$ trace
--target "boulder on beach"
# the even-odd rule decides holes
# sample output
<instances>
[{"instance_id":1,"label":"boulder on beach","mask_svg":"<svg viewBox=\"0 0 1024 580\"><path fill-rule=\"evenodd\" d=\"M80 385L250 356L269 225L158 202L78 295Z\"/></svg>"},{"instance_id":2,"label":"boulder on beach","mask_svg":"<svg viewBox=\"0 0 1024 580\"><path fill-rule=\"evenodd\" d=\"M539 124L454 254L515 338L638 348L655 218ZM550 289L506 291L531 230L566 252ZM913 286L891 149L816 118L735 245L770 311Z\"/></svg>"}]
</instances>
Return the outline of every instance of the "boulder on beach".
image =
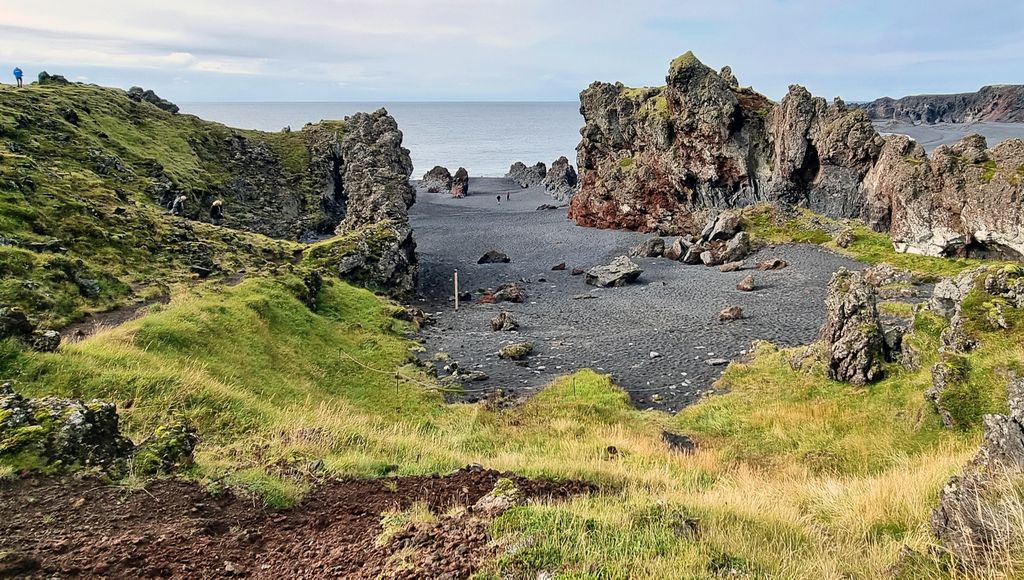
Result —
<instances>
[{"instance_id":1,"label":"boulder on beach","mask_svg":"<svg viewBox=\"0 0 1024 580\"><path fill-rule=\"evenodd\" d=\"M730 306L720 311L719 316L719 320L723 322L742 319L744 315L743 309L739 306L735 306Z\"/></svg>"},{"instance_id":2,"label":"boulder on beach","mask_svg":"<svg viewBox=\"0 0 1024 580\"><path fill-rule=\"evenodd\" d=\"M720 271L725 273L738 271L742 269L744 265L744 261L732 261L734 262L729 262L722 265L719 268Z\"/></svg>"},{"instance_id":3,"label":"boulder on beach","mask_svg":"<svg viewBox=\"0 0 1024 580\"><path fill-rule=\"evenodd\" d=\"M492 330L496 332L503 331L507 332L517 330L519 327L519 322L512 313L506 311L502 311L490 321Z\"/></svg>"},{"instance_id":4,"label":"boulder on beach","mask_svg":"<svg viewBox=\"0 0 1024 580\"><path fill-rule=\"evenodd\" d=\"M753 275L748 275L736 284L736 290L743 292L752 292L756 287L755 280Z\"/></svg>"},{"instance_id":5,"label":"boulder on beach","mask_svg":"<svg viewBox=\"0 0 1024 580\"><path fill-rule=\"evenodd\" d=\"M586 283L592 285L600 287L620 287L633 282L637 280L643 271L640 267L626 256L619 256L608 265L594 267L586 273Z\"/></svg>"},{"instance_id":6,"label":"boulder on beach","mask_svg":"<svg viewBox=\"0 0 1024 580\"><path fill-rule=\"evenodd\" d=\"M688 248L686 241L681 237L675 239L664 251L663 257L675 261L681 260L685 254Z\"/></svg>"},{"instance_id":7,"label":"boulder on beach","mask_svg":"<svg viewBox=\"0 0 1024 580\"><path fill-rule=\"evenodd\" d=\"M760 271L768 271L779 270L787 267L788 263L784 260L778 259L773 259L756 263L756 269Z\"/></svg>"},{"instance_id":8,"label":"boulder on beach","mask_svg":"<svg viewBox=\"0 0 1024 580\"><path fill-rule=\"evenodd\" d=\"M526 166L522 161L513 163L505 177L511 180L523 188L533 187L542 184L548 172L545 163L539 162L532 166Z\"/></svg>"},{"instance_id":9,"label":"boulder on beach","mask_svg":"<svg viewBox=\"0 0 1024 580\"><path fill-rule=\"evenodd\" d=\"M522 360L532 353L534 348L533 344L529 342L522 342L518 343L513 343L505 346L500 349L498 355L500 358L510 360Z\"/></svg>"},{"instance_id":10,"label":"boulder on beach","mask_svg":"<svg viewBox=\"0 0 1024 580\"><path fill-rule=\"evenodd\" d=\"M630 251L630 256L651 258L656 257L660 257L664 254L666 245L665 239L658 237L648 239L634 247Z\"/></svg>"},{"instance_id":11,"label":"boulder on beach","mask_svg":"<svg viewBox=\"0 0 1024 580\"><path fill-rule=\"evenodd\" d=\"M493 295L496 302L504 302L521 303L525 302L528 296L526 292L521 287L514 283L505 283L497 288Z\"/></svg>"},{"instance_id":12,"label":"boulder on beach","mask_svg":"<svg viewBox=\"0 0 1024 580\"><path fill-rule=\"evenodd\" d=\"M462 198L469 194L469 178L468 171L461 166L456 172L452 179L451 183L450 192L453 198Z\"/></svg>"},{"instance_id":13,"label":"boulder on beach","mask_svg":"<svg viewBox=\"0 0 1024 580\"><path fill-rule=\"evenodd\" d=\"M442 166L436 166L432 169L423 175L423 181L429 193L447 193L451 191L453 181L453 177L447 168Z\"/></svg>"},{"instance_id":14,"label":"boulder on beach","mask_svg":"<svg viewBox=\"0 0 1024 580\"><path fill-rule=\"evenodd\" d=\"M482 264L508 263L512 260L505 254L496 250L490 250L479 259L477 263Z\"/></svg>"}]
</instances>

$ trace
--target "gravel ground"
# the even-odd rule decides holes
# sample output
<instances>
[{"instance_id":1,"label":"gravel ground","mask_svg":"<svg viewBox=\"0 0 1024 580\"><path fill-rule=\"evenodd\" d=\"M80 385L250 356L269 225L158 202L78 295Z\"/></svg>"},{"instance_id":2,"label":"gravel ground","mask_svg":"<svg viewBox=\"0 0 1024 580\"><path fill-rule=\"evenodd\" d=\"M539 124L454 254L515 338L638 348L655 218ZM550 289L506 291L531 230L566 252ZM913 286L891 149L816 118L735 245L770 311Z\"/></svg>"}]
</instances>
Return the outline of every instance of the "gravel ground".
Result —
<instances>
[{"instance_id":1,"label":"gravel ground","mask_svg":"<svg viewBox=\"0 0 1024 580\"><path fill-rule=\"evenodd\" d=\"M567 220L565 209L537 211L538 205L555 202L540 189L522 190L506 179L471 179L470 196L459 200L421 190L411 214L421 262L420 294L424 310L437 314L437 322L421 332L430 358L437 352L447 352L462 368L480 370L491 377L486 381L465 384L470 401L500 387L524 395L575 369L590 368L611 374L639 406L677 411L706 393L725 367L708 365L706 360L740 358L757 338L789 347L814 341L824 316L823 292L831 273L841 267L860 269L857 263L816 246L789 245L766 248L747 259L747 264L771 258L785 259L791 266L775 272L742 271L722 274L716 267L692 266L659 258L633 258L645 271L637 284L621 288L597 289L585 284L583 276L570 276L574 267L585 269L608 262L648 236L631 232L582 228ZM451 299L453 271L458 267L462 292L523 280L529 299L523 304L476 305L469 303L455 313ZM505 343L531 341L536 349L524 365L502 360L495 355ZM522 325L519 332L491 332L489 320L503 309L513 313ZM499 250L512 258L509 264L476 265L477 260L488 250ZM718 312L731 305L741 305L747 317L735 322L718 322ZM735 290L735 283L752 272L759 288L750 294ZM552 267L565 261L567 271L551 271Z\"/></svg>"}]
</instances>

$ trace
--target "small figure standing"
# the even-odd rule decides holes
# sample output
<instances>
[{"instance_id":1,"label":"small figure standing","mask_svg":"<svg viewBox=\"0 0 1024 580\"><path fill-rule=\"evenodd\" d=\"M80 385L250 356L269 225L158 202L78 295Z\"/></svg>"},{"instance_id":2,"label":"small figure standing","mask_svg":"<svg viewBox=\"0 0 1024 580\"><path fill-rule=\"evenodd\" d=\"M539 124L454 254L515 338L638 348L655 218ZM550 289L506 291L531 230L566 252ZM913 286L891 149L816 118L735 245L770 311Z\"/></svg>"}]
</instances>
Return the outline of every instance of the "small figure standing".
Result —
<instances>
[{"instance_id":1,"label":"small figure standing","mask_svg":"<svg viewBox=\"0 0 1024 580\"><path fill-rule=\"evenodd\" d=\"M212 205L210 210L210 214L211 220L213 224L219 226L223 218L223 201L219 199L214 201Z\"/></svg>"},{"instance_id":2,"label":"small figure standing","mask_svg":"<svg viewBox=\"0 0 1024 580\"><path fill-rule=\"evenodd\" d=\"M497 202L499 204L500 204L501 198L500 194L496 196Z\"/></svg>"},{"instance_id":3,"label":"small figure standing","mask_svg":"<svg viewBox=\"0 0 1024 580\"><path fill-rule=\"evenodd\" d=\"M177 216L182 216L184 213L184 206L186 199L186 195L178 195L173 201L171 205L170 213Z\"/></svg>"},{"instance_id":4,"label":"small figure standing","mask_svg":"<svg viewBox=\"0 0 1024 580\"><path fill-rule=\"evenodd\" d=\"M13 69L13 74L16 80L17 87L23 87L23 71L17 67Z\"/></svg>"},{"instance_id":5,"label":"small figure standing","mask_svg":"<svg viewBox=\"0 0 1024 580\"><path fill-rule=\"evenodd\" d=\"M506 192L506 201L510 201L510 192Z\"/></svg>"}]
</instances>

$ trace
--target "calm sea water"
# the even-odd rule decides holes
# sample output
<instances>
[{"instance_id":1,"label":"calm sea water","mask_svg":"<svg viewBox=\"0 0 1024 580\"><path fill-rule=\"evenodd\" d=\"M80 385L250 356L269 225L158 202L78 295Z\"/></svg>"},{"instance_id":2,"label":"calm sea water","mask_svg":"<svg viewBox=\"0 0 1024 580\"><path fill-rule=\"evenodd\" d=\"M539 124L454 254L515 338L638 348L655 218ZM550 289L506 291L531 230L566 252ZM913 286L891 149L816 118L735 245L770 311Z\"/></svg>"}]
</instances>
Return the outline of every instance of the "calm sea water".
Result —
<instances>
[{"instance_id":1,"label":"calm sea water","mask_svg":"<svg viewBox=\"0 0 1024 580\"><path fill-rule=\"evenodd\" d=\"M437 103L181 103L182 111L238 128L276 131L288 126L299 130L305 123L328 119L339 119L359 111L371 111L384 106L397 120L404 135L404 145L410 149L415 168L414 177L419 177L435 165L447 166L453 173L460 166L466 167L471 176L502 177L514 161L523 161L530 165L540 160L548 164L563 154L575 164L575 148L580 138L579 131L583 124L576 102L464 103L445 102Z\"/></svg>"}]
</instances>

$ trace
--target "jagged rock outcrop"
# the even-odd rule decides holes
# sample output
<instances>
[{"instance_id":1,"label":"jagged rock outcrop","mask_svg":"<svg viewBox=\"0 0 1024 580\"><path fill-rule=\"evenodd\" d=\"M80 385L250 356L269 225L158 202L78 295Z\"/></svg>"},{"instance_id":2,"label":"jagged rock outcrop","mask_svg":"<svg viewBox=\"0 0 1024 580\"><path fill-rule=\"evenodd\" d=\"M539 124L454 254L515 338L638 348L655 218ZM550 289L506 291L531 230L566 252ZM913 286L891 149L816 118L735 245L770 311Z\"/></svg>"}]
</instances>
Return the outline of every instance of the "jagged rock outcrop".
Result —
<instances>
[{"instance_id":1,"label":"jagged rock outcrop","mask_svg":"<svg viewBox=\"0 0 1024 580\"><path fill-rule=\"evenodd\" d=\"M880 231L888 230L898 251L933 256L971 256L1021 259L1024 254L1024 207L1019 203L1021 184L1024 179L1024 140L1008 140L989 150L985 138L975 135L966 137L957 144L938 147L929 159L921 145L904 136L888 136L879 160L865 178L871 209L866 216L871 226Z\"/></svg>"},{"instance_id":2,"label":"jagged rock outcrop","mask_svg":"<svg viewBox=\"0 0 1024 580\"><path fill-rule=\"evenodd\" d=\"M829 106L824 99L813 96L804 88L795 84L770 117L769 138L773 148L773 171L770 179L765 185L765 198L807 207L818 213L839 217L859 217L863 214L865 201L862 181L880 154L884 142L862 110L849 109L838 98Z\"/></svg>"},{"instance_id":3,"label":"jagged rock outcrop","mask_svg":"<svg viewBox=\"0 0 1024 580\"><path fill-rule=\"evenodd\" d=\"M1009 413L1005 415L989 415L985 417L985 440L978 453L961 474L952 478L942 490L939 505L933 513L931 520L932 531L957 560L960 565L984 570L993 563L1001 561L1011 546L1021 542L1022 531L1014 515L1019 508L1019 483L1024 477L1024 381L1015 376L1011 376L1008 389L1009 399Z\"/></svg>"},{"instance_id":4,"label":"jagged rock outcrop","mask_svg":"<svg viewBox=\"0 0 1024 580\"><path fill-rule=\"evenodd\" d=\"M747 205L756 202L783 202L836 218L862 218L876 231L890 232L898 251L932 255L993 256L1024 260L1024 208L1017 201L1024 176L1024 141L1009 140L990 150L981 136L970 136L955 145L939 147L929 159L922 147L902 136L881 137L864 108L847 107L839 98L830 104L795 84L779 105L735 82L730 69L717 74L689 53L673 61L664 88L629 88L620 84L594 83L581 94L581 111L586 122L578 148L579 190L570 207L570 217L583 226L630 229L672 235L697 233L703 211Z\"/></svg>"},{"instance_id":5,"label":"jagged rock outcrop","mask_svg":"<svg viewBox=\"0 0 1024 580\"><path fill-rule=\"evenodd\" d=\"M562 156L552 163L543 180L543 184L547 192L556 199L563 202L571 200L575 193L578 183L578 176L574 168L566 157Z\"/></svg>"},{"instance_id":6,"label":"jagged rock outcrop","mask_svg":"<svg viewBox=\"0 0 1024 580\"><path fill-rule=\"evenodd\" d=\"M979 91L972 93L909 96L898 99L885 97L860 106L867 112L872 119L904 121L916 123L967 123L983 121L1004 122L1024 122L1024 85L996 85L982 87Z\"/></svg>"},{"instance_id":7,"label":"jagged rock outcrop","mask_svg":"<svg viewBox=\"0 0 1024 580\"><path fill-rule=\"evenodd\" d=\"M433 193L449 193L451 189L453 178L451 174L447 168L442 166L436 166L432 169L423 175L423 181L428 192Z\"/></svg>"},{"instance_id":8,"label":"jagged rock outcrop","mask_svg":"<svg viewBox=\"0 0 1024 580\"><path fill-rule=\"evenodd\" d=\"M159 97L154 91L135 86L130 88L127 92L129 98L137 102L148 102L161 109L173 114L179 113L179 107L170 101Z\"/></svg>"},{"instance_id":9,"label":"jagged rock outcrop","mask_svg":"<svg viewBox=\"0 0 1024 580\"><path fill-rule=\"evenodd\" d=\"M402 148L402 134L395 120L383 108L373 113L359 113L345 119L346 129L340 148L343 167L343 189L346 200L346 215L337 232L341 239L332 246L341 253L333 256L335 269L340 276L399 297L408 296L414 291L418 274L418 265L408 211L415 201L415 189L408 183L413 168L408 149Z\"/></svg>"},{"instance_id":10,"label":"jagged rock outcrop","mask_svg":"<svg viewBox=\"0 0 1024 580\"><path fill-rule=\"evenodd\" d=\"M828 376L832 379L862 386L881 377L883 372L884 352L884 341L876 304L875 289L857 272L850 272L844 268L832 275L826 294L826 319L821 331L821 336L824 346Z\"/></svg>"},{"instance_id":11,"label":"jagged rock outcrop","mask_svg":"<svg viewBox=\"0 0 1024 580\"><path fill-rule=\"evenodd\" d=\"M453 198L462 198L469 194L469 177L468 172L465 168L460 167L453 176L450 192Z\"/></svg>"},{"instance_id":12,"label":"jagged rock outcrop","mask_svg":"<svg viewBox=\"0 0 1024 580\"><path fill-rule=\"evenodd\" d=\"M697 208L738 206L756 200L758 173L767 168L768 146L765 121L773 106L769 100L751 91L735 90L721 76L688 53L673 61L664 88L629 89L621 84L595 83L581 94L581 111L586 122L577 151L581 185L570 206L570 217L585 226L657 231L670 235L693 231L696 225L692 214Z\"/></svg>"},{"instance_id":13,"label":"jagged rock outcrop","mask_svg":"<svg viewBox=\"0 0 1024 580\"><path fill-rule=\"evenodd\" d=\"M519 185L520 187L525 188L536 186L542 184L548 172L546 165L541 161L532 166L527 166L522 162L517 161L511 165L506 177Z\"/></svg>"}]
</instances>

